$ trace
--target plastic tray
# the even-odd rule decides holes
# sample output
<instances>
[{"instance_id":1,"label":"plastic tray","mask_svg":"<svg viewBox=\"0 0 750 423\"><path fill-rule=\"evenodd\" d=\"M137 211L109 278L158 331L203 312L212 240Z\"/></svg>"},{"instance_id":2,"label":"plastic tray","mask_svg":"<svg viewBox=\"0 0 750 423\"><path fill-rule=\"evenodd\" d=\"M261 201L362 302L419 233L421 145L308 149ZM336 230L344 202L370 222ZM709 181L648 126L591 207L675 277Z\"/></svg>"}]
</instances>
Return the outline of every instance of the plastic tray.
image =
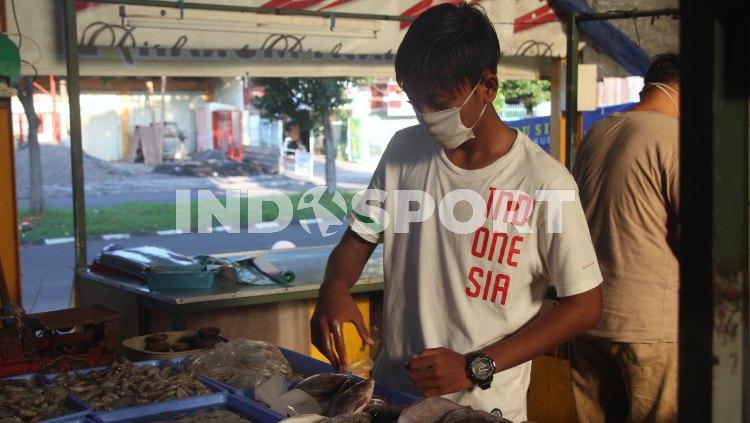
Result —
<instances>
[{"instance_id":1,"label":"plastic tray","mask_svg":"<svg viewBox=\"0 0 750 423\"><path fill-rule=\"evenodd\" d=\"M41 375L47 383L53 383L58 377L63 374L68 375L77 373L84 375L90 373L94 371L100 371L105 370L110 368L110 366L100 366L98 367L90 368L73 371L65 372L52 373L44 375ZM171 363L167 361L157 360L144 360L146 361L133 362L132 364L141 367L149 365L157 367L161 369L167 366L174 367Z\"/></svg>"},{"instance_id":2,"label":"plastic tray","mask_svg":"<svg viewBox=\"0 0 750 423\"><path fill-rule=\"evenodd\" d=\"M282 348L280 349L290 363L293 371L295 373L307 376L322 373L331 373L335 372L334 368L329 364L290 350ZM374 394L383 398L390 404L397 405L408 405L420 399L415 396L392 389L376 383L374 391ZM219 383L219 385L238 395L251 401L255 402L255 389L245 389L241 390ZM297 382L288 383L288 389L293 389ZM271 412L276 414L262 404L255 403ZM213 384L217 382L208 378Z\"/></svg>"},{"instance_id":3,"label":"plastic tray","mask_svg":"<svg viewBox=\"0 0 750 423\"><path fill-rule=\"evenodd\" d=\"M292 367L293 372L307 376L322 373L334 373L335 369L329 364L287 349L279 347L281 351ZM231 393L240 395L248 399L254 400L254 388L248 388L242 389L234 387L205 375L199 375L205 383L214 385ZM185 360L184 356L167 360L170 364L178 366ZM295 383L290 382L287 387L291 388Z\"/></svg>"},{"instance_id":4,"label":"plastic tray","mask_svg":"<svg viewBox=\"0 0 750 423\"><path fill-rule=\"evenodd\" d=\"M329 364L290 350L284 348L280 348L282 352L290 363L293 372L307 376L320 373L330 373L335 372L334 368ZM375 387L374 394L383 398L390 404L399 405L410 404L420 399L413 395L395 390L376 383ZM242 393L250 395L247 391ZM252 397L254 399L254 392Z\"/></svg>"},{"instance_id":5,"label":"plastic tray","mask_svg":"<svg viewBox=\"0 0 750 423\"><path fill-rule=\"evenodd\" d=\"M86 416L81 416L75 418L58 422L56 423L95 423L96 421Z\"/></svg>"},{"instance_id":6,"label":"plastic tray","mask_svg":"<svg viewBox=\"0 0 750 423\"><path fill-rule=\"evenodd\" d=\"M96 422L105 423L145 422L165 420L181 415L207 408L225 408L244 415L255 423L275 423L281 420L280 416L261 406L240 397L227 393L217 393L215 394L139 406L114 411L94 413L92 417Z\"/></svg>"},{"instance_id":7,"label":"plastic tray","mask_svg":"<svg viewBox=\"0 0 750 423\"><path fill-rule=\"evenodd\" d=\"M74 411L73 413L57 416L42 420L38 423L44 423L81 422L85 421L86 416L91 413L92 409L71 392L69 391L64 404ZM4 378L10 380L34 380L42 384L48 384L47 380L43 375L35 373L30 373L28 374L20 375Z\"/></svg>"},{"instance_id":8,"label":"plastic tray","mask_svg":"<svg viewBox=\"0 0 750 423\"><path fill-rule=\"evenodd\" d=\"M177 364L171 361L153 360L145 360L147 361L133 362L132 364L141 367L149 365L162 369L166 367L176 368ZM197 375L198 380L210 390L215 393L226 393L227 389L209 381L208 382L204 376ZM45 383L53 383L55 379L63 373L52 373L54 374L43 375L39 375ZM99 367L79 370L75 373L86 374L96 371L105 370L109 368L109 366L102 367ZM95 411L83 401L77 398L72 392L68 394L87 408L87 414ZM190 398L199 398L214 394L198 395ZM162 404L167 402L158 402L156 403L147 404L147 405ZM126 407L117 411L124 410L137 407ZM63 372L65 374L69 374L74 372Z\"/></svg>"}]
</instances>

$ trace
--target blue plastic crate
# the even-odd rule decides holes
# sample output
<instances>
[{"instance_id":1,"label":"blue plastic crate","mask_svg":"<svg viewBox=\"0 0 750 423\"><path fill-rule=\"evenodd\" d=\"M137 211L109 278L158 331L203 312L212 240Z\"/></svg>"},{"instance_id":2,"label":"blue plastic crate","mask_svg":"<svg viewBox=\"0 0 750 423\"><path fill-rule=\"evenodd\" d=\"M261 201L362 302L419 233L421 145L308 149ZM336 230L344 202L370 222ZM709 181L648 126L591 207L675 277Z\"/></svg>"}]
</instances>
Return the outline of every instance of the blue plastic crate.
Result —
<instances>
[{"instance_id":1,"label":"blue plastic crate","mask_svg":"<svg viewBox=\"0 0 750 423\"><path fill-rule=\"evenodd\" d=\"M155 360L148 360L144 361L136 362L131 363L141 368L148 365L157 367L161 369L168 367L176 368L176 364L169 361ZM202 376L197 376L198 380L210 390L215 393L224 393L228 391L226 389L215 384L208 383ZM45 383L53 383L55 379L63 373L52 373L54 374L43 375L39 375ZM87 374L96 371L108 370L109 366L104 367L100 367L84 369L75 371L76 373L83 374ZM90 407L83 401L77 398L73 392L68 394L81 404L87 408L87 414L93 411L92 407ZM199 398L208 395L200 395L192 398ZM164 402L159 403L153 403L148 405L157 404L163 404ZM74 372L63 372L66 374L70 374ZM134 407L126 407L125 409Z\"/></svg>"},{"instance_id":2,"label":"blue plastic crate","mask_svg":"<svg viewBox=\"0 0 750 423\"><path fill-rule=\"evenodd\" d=\"M96 421L86 416L79 416L81 417L73 418L68 420L64 420L57 423L96 423Z\"/></svg>"},{"instance_id":3,"label":"blue plastic crate","mask_svg":"<svg viewBox=\"0 0 750 423\"><path fill-rule=\"evenodd\" d=\"M92 411L90 407L69 391L65 401L66 406L73 410L73 413L57 416L42 420L38 423L56 423L82 421ZM30 373L4 378L11 380L33 380L43 384L49 383L43 375L35 373Z\"/></svg>"},{"instance_id":4,"label":"blue plastic crate","mask_svg":"<svg viewBox=\"0 0 750 423\"><path fill-rule=\"evenodd\" d=\"M215 394L139 406L113 411L96 413L91 416L97 423L112 423L145 422L165 420L181 415L194 412L208 408L223 408L243 415L257 423L278 423L283 418L272 411L238 396L227 393L217 393Z\"/></svg>"},{"instance_id":5,"label":"blue plastic crate","mask_svg":"<svg viewBox=\"0 0 750 423\"><path fill-rule=\"evenodd\" d=\"M184 357L175 357L165 360L165 362L176 367L182 365L182 363L188 358L183 356Z\"/></svg>"},{"instance_id":6,"label":"blue plastic crate","mask_svg":"<svg viewBox=\"0 0 750 423\"><path fill-rule=\"evenodd\" d=\"M308 376L320 373L331 373L335 372L334 368L329 364L313 358L284 348L280 348L282 352L290 363L293 372ZM376 383L374 394L383 398L391 404L398 405L410 404L420 399L413 395L395 390ZM250 395L246 392L242 394Z\"/></svg>"},{"instance_id":7,"label":"blue plastic crate","mask_svg":"<svg viewBox=\"0 0 750 423\"><path fill-rule=\"evenodd\" d=\"M26 374L16 375L2 378L2 379L7 380L35 380L43 382L42 378L41 380L41 375L37 373L28 373Z\"/></svg>"},{"instance_id":8,"label":"blue plastic crate","mask_svg":"<svg viewBox=\"0 0 750 423\"><path fill-rule=\"evenodd\" d=\"M293 372L308 376L310 375L322 373L335 373L336 371L330 364L299 353L294 351L279 347L284 356L287 358L292 368Z\"/></svg>"},{"instance_id":9,"label":"blue plastic crate","mask_svg":"<svg viewBox=\"0 0 750 423\"><path fill-rule=\"evenodd\" d=\"M68 375L77 373L83 375L90 373L94 371L99 371L106 370L110 368L110 366L98 366L100 367L88 368L79 370L64 372L53 373L42 375L47 383L52 383L58 377L63 374ZM145 360L147 361L134 362L131 364L141 367L149 365L161 368L163 368L166 366L171 366L171 364L165 361L159 360Z\"/></svg>"}]
</instances>

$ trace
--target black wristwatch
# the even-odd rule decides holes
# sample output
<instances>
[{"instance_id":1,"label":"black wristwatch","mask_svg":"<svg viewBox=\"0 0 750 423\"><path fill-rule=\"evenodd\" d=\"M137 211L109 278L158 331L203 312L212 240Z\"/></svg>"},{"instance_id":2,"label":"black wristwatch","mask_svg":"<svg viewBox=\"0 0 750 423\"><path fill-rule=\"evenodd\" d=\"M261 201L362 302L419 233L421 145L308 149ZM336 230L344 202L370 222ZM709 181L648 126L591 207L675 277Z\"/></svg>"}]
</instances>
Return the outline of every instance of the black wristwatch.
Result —
<instances>
[{"instance_id":1,"label":"black wristwatch","mask_svg":"<svg viewBox=\"0 0 750 423\"><path fill-rule=\"evenodd\" d=\"M465 356L466 362L466 369L467 377L477 386L483 390L486 390L490 388L496 368L494 361L481 351L470 353Z\"/></svg>"}]
</instances>

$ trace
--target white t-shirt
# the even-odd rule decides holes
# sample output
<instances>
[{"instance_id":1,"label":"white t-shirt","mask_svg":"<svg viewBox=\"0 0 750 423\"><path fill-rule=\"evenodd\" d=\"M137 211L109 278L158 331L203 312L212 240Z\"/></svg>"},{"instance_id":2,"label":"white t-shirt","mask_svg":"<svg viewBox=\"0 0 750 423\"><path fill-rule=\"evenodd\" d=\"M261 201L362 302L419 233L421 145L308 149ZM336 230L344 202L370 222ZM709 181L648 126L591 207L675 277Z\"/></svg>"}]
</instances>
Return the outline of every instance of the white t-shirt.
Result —
<instances>
[{"instance_id":1,"label":"white t-shirt","mask_svg":"<svg viewBox=\"0 0 750 423\"><path fill-rule=\"evenodd\" d=\"M481 349L517 331L537 315L549 283L553 283L559 296L576 295L598 286L602 280L574 180L567 170L520 132L509 152L488 166L477 170L464 170L452 164L444 153L418 125L398 132L390 142L372 178L370 188L384 191L384 202L367 201L367 205L379 207L388 212L390 223L380 234L366 231L352 214L349 218L349 225L367 241L384 243L384 274L383 347L373 370L376 379L385 385L418 394L403 365L424 348L445 347L463 354ZM531 364L528 362L495 375L491 388L484 391L478 388L445 396L457 402L487 411L498 408L512 421L526 421L526 400ZM422 197L421 190L434 200L434 214L419 223L406 223L404 216L418 209L412 200ZM555 209L550 201L540 201L551 192L567 192L567 201L559 203L562 214L546 213ZM505 228L486 218L488 209L497 214L499 221L514 222ZM373 208L365 209L360 202L358 213L374 219L377 215ZM429 200L422 199L422 210L429 216ZM461 222L474 222L473 229L459 228ZM455 233L442 222L453 222L451 227L467 233ZM456 189L472 190L475 195L462 191L445 196ZM549 232L549 225L562 224ZM455 220L448 218L452 209Z\"/></svg>"}]
</instances>

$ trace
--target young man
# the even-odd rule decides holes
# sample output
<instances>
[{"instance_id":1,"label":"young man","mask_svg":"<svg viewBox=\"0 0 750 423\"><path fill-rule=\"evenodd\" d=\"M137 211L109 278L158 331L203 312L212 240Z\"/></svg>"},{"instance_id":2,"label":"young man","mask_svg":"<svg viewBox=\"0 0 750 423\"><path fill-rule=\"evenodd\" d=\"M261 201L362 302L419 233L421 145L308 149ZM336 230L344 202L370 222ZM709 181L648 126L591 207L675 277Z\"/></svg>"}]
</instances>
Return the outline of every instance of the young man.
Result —
<instances>
[{"instance_id":1,"label":"young man","mask_svg":"<svg viewBox=\"0 0 750 423\"><path fill-rule=\"evenodd\" d=\"M584 422L669 422L677 419L677 341L679 269L676 250L679 227L679 161L678 142L679 96L679 63L676 55L656 56L646 76L640 103L629 111L606 118L594 125L586 135L575 164L574 174L580 186L581 200L588 220L603 276L603 318L596 328L571 343L574 391L579 419Z\"/></svg>"},{"instance_id":2,"label":"young man","mask_svg":"<svg viewBox=\"0 0 750 423\"><path fill-rule=\"evenodd\" d=\"M511 129L500 120L492 105L498 89L497 65L500 52L496 31L482 10L464 3L436 5L418 17L405 35L396 56L396 76L416 111L421 124L398 132L390 142L372 178L370 189L380 190L379 207L360 203L359 211L386 226L381 233L372 233L352 215L349 229L331 255L311 325L313 342L333 364L344 370L348 365L340 326L345 322L354 322L364 342L373 344L349 291L378 242L384 243L384 312L382 348L373 370L375 379L388 386L428 396L443 395L459 403L487 411L498 409L511 421L525 421L531 359L595 325L601 313L600 273L573 179L567 170L519 131ZM536 317L550 281L556 288L562 303L543 316ZM378 210L389 213L391 223L386 225Z\"/></svg>"}]
</instances>

